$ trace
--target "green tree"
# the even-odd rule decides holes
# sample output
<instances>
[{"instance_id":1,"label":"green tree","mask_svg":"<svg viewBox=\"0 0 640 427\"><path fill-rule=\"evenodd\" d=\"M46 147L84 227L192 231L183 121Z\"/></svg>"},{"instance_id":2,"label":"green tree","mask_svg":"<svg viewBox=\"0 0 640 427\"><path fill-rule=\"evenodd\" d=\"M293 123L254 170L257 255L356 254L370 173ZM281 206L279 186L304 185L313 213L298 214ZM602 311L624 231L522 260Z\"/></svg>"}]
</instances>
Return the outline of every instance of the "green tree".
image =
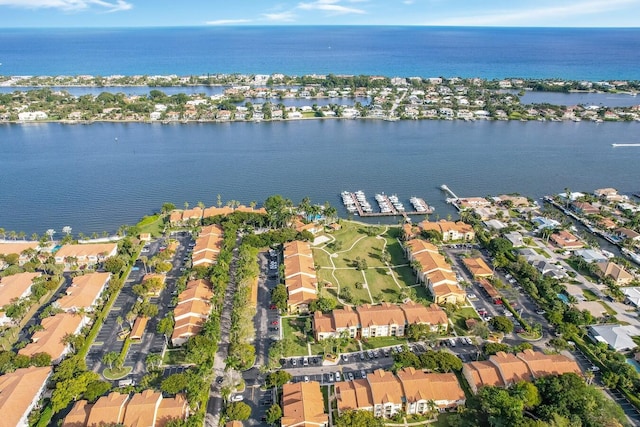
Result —
<instances>
[{"instance_id":1,"label":"green tree","mask_svg":"<svg viewBox=\"0 0 640 427\"><path fill-rule=\"evenodd\" d=\"M89 383L99 380L99 376L95 372L85 371L74 377L57 383L52 395L51 400L53 412L56 413L65 408L73 401L77 400L87 389Z\"/></svg>"},{"instance_id":2,"label":"green tree","mask_svg":"<svg viewBox=\"0 0 640 427\"><path fill-rule=\"evenodd\" d=\"M246 420L250 417L251 413L251 407L243 402L234 402L229 404L225 410L225 415L230 421L237 420L241 421Z\"/></svg>"},{"instance_id":3,"label":"green tree","mask_svg":"<svg viewBox=\"0 0 640 427\"><path fill-rule=\"evenodd\" d=\"M285 371L280 370L269 373L267 376L265 383L268 388L279 387L291 381L292 375Z\"/></svg>"},{"instance_id":4,"label":"green tree","mask_svg":"<svg viewBox=\"0 0 640 427\"><path fill-rule=\"evenodd\" d=\"M37 353L32 356L30 361L31 365L39 367L51 366L51 355L45 352L40 352L42 353Z\"/></svg>"},{"instance_id":5,"label":"green tree","mask_svg":"<svg viewBox=\"0 0 640 427\"><path fill-rule=\"evenodd\" d=\"M123 269L126 264L124 260L121 257L115 256L107 259L104 263L104 269L109 272L113 274L115 274L119 273Z\"/></svg>"},{"instance_id":6,"label":"green tree","mask_svg":"<svg viewBox=\"0 0 640 427\"><path fill-rule=\"evenodd\" d=\"M110 382L97 380L98 381L93 381L88 384L84 393L83 392L83 397L89 401L93 402L103 395L107 393L111 388Z\"/></svg>"},{"instance_id":7,"label":"green tree","mask_svg":"<svg viewBox=\"0 0 640 427\"><path fill-rule=\"evenodd\" d=\"M113 369L113 366L121 355L118 352L114 351L111 352L108 352L104 354L102 358L102 362L108 365L109 369Z\"/></svg>"},{"instance_id":8,"label":"green tree","mask_svg":"<svg viewBox=\"0 0 640 427\"><path fill-rule=\"evenodd\" d=\"M355 426L362 427L384 427L384 423L382 419L374 417L372 412L364 410L346 410L334 420L334 425L337 427L351 427Z\"/></svg>"},{"instance_id":9,"label":"green tree","mask_svg":"<svg viewBox=\"0 0 640 427\"><path fill-rule=\"evenodd\" d=\"M279 284L272 290L271 299L272 303L281 311L286 311L287 307L287 302L288 296L286 288L284 284Z\"/></svg>"},{"instance_id":10,"label":"green tree","mask_svg":"<svg viewBox=\"0 0 640 427\"><path fill-rule=\"evenodd\" d=\"M322 296L316 300L312 301L309 307L309 311L312 313L316 311L320 311L323 313L328 313L332 311L336 308L337 303L335 299L323 297Z\"/></svg>"},{"instance_id":11,"label":"green tree","mask_svg":"<svg viewBox=\"0 0 640 427\"><path fill-rule=\"evenodd\" d=\"M162 381L160 388L164 392L171 395L174 395L181 392L185 390L188 384L188 379L186 375L182 373L177 373L171 375Z\"/></svg>"},{"instance_id":12,"label":"green tree","mask_svg":"<svg viewBox=\"0 0 640 427\"><path fill-rule=\"evenodd\" d=\"M509 333L513 332L514 328L513 324L507 317L503 316L494 316L489 322L492 327L498 332Z\"/></svg>"},{"instance_id":13,"label":"green tree","mask_svg":"<svg viewBox=\"0 0 640 427\"><path fill-rule=\"evenodd\" d=\"M282 414L282 410L278 404L274 404L266 410L266 422L270 425L276 425L282 417L283 413Z\"/></svg>"}]
</instances>

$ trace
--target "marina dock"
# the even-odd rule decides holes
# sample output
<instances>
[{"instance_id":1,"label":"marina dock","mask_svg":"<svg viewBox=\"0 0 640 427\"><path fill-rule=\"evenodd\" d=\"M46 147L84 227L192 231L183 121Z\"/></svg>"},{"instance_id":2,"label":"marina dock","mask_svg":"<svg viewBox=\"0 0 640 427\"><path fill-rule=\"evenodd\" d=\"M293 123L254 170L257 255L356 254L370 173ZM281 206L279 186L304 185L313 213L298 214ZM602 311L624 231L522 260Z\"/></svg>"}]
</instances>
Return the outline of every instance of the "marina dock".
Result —
<instances>
[{"instance_id":1,"label":"marina dock","mask_svg":"<svg viewBox=\"0 0 640 427\"><path fill-rule=\"evenodd\" d=\"M356 214L361 217L403 216L406 221L410 221L409 215L424 215L433 213L434 209L426 203L423 199L415 197L411 197L410 201L414 209L410 211L405 210L404 206L395 195L388 196L384 193L376 194L375 198L380 208L380 211L375 211L368 202L363 191L351 192L343 191L341 195L344 206L351 213Z\"/></svg>"}]
</instances>

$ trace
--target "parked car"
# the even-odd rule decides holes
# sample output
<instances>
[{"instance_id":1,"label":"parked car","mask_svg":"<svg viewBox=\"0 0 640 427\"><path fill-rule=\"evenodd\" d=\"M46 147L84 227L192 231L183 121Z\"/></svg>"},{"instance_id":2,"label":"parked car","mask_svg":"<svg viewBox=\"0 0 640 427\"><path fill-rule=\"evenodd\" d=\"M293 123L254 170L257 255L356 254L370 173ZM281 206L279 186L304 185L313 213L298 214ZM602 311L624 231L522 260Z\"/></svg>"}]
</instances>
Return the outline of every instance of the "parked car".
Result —
<instances>
[{"instance_id":1,"label":"parked car","mask_svg":"<svg viewBox=\"0 0 640 427\"><path fill-rule=\"evenodd\" d=\"M340 372L335 372L335 378L338 383L341 379L341 377Z\"/></svg>"},{"instance_id":2,"label":"parked car","mask_svg":"<svg viewBox=\"0 0 640 427\"><path fill-rule=\"evenodd\" d=\"M304 376L304 382L306 383L310 381L309 376Z\"/></svg>"},{"instance_id":3,"label":"parked car","mask_svg":"<svg viewBox=\"0 0 640 427\"><path fill-rule=\"evenodd\" d=\"M364 370L361 371L361 376L363 379L366 378L366 371Z\"/></svg>"},{"instance_id":4,"label":"parked car","mask_svg":"<svg viewBox=\"0 0 640 427\"><path fill-rule=\"evenodd\" d=\"M234 402L239 402L244 400L243 395L239 394L232 396L231 401Z\"/></svg>"}]
</instances>

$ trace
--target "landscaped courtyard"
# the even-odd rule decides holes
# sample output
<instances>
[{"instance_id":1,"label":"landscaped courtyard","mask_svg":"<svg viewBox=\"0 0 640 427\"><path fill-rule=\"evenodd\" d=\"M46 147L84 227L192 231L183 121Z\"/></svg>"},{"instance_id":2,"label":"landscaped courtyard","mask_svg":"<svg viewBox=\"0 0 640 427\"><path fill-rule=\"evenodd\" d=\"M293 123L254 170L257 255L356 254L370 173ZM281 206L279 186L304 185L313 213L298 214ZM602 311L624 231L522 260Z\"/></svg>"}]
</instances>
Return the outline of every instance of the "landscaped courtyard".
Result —
<instances>
[{"instance_id":1,"label":"landscaped courtyard","mask_svg":"<svg viewBox=\"0 0 640 427\"><path fill-rule=\"evenodd\" d=\"M416 277L406 258L399 240L400 228L392 226L368 225L354 222L342 221L342 228L327 235L330 241L314 247L314 261L318 269L318 276L322 296L336 298L340 305L376 304L382 302L400 302L409 296L413 299L419 298L430 301L430 297L424 286L416 284Z\"/></svg>"}]
</instances>

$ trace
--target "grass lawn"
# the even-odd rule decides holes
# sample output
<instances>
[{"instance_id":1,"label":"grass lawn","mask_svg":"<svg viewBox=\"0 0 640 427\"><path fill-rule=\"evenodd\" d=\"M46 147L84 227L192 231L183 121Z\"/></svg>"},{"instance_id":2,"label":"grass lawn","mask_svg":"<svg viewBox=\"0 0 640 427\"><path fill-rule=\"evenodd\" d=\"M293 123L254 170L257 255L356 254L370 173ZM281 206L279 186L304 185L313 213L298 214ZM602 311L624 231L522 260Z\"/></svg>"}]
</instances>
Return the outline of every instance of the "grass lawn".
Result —
<instances>
[{"instance_id":1,"label":"grass lawn","mask_svg":"<svg viewBox=\"0 0 640 427\"><path fill-rule=\"evenodd\" d=\"M163 360L163 365L179 365L183 364L188 363L186 359L186 349L181 347L174 349L169 349L165 352Z\"/></svg>"},{"instance_id":2,"label":"grass lawn","mask_svg":"<svg viewBox=\"0 0 640 427\"><path fill-rule=\"evenodd\" d=\"M397 286L389 272L389 268L376 268L374 269L368 269L365 273L371 294L376 302L383 300L384 301L397 303L400 296L401 289Z\"/></svg>"},{"instance_id":3,"label":"grass lawn","mask_svg":"<svg viewBox=\"0 0 640 427\"><path fill-rule=\"evenodd\" d=\"M314 249L312 250L314 259L314 263L320 266L324 266L328 267L332 266L329 258L329 254L323 250L318 249Z\"/></svg>"},{"instance_id":4,"label":"grass lawn","mask_svg":"<svg viewBox=\"0 0 640 427\"><path fill-rule=\"evenodd\" d=\"M583 294L586 300L589 301L596 301L599 299L594 292L589 289L583 289Z\"/></svg>"},{"instance_id":5,"label":"grass lawn","mask_svg":"<svg viewBox=\"0 0 640 427\"><path fill-rule=\"evenodd\" d=\"M113 369L107 368L103 371L103 376L108 380L115 380L120 379L126 376L132 371L132 367L124 367L120 369L114 368Z\"/></svg>"},{"instance_id":6,"label":"grass lawn","mask_svg":"<svg viewBox=\"0 0 640 427\"><path fill-rule=\"evenodd\" d=\"M374 338L368 338L366 341L362 339L362 346L365 350L378 348L391 346L402 345L407 344L407 339L402 337L378 337Z\"/></svg>"},{"instance_id":7,"label":"grass lawn","mask_svg":"<svg viewBox=\"0 0 640 427\"><path fill-rule=\"evenodd\" d=\"M141 221L137 225L141 233L150 233L152 236L157 237L161 235L164 227L163 218L159 215L154 215L152 216L147 216L143 217Z\"/></svg>"},{"instance_id":8,"label":"grass lawn","mask_svg":"<svg viewBox=\"0 0 640 427\"><path fill-rule=\"evenodd\" d=\"M351 290L353 297L353 303L358 304L361 302L367 303L371 303L367 290L363 288L361 289L357 289L354 284L358 282L363 283L364 279L361 271L351 270L336 270L334 275L338 278L340 285L341 289L348 285Z\"/></svg>"},{"instance_id":9,"label":"grass lawn","mask_svg":"<svg viewBox=\"0 0 640 427\"><path fill-rule=\"evenodd\" d=\"M415 290L417 297L426 300L430 302L433 302L433 297L429 292L423 285L419 285L411 288Z\"/></svg>"},{"instance_id":10,"label":"grass lawn","mask_svg":"<svg viewBox=\"0 0 640 427\"><path fill-rule=\"evenodd\" d=\"M617 313L613 308L603 301L598 301L599 304L601 304L609 315L613 316L617 315Z\"/></svg>"},{"instance_id":11,"label":"grass lawn","mask_svg":"<svg viewBox=\"0 0 640 427\"><path fill-rule=\"evenodd\" d=\"M343 220L341 230L331 233L339 244L338 256L330 259L327 253L319 249L314 249L314 262L321 267L318 273L319 283L330 282L337 286L337 281L341 287L350 286L354 299L353 304L371 303L369 292L365 289L356 289L354 284L365 282L361 272L355 270L354 265L357 256L365 260L368 268L365 273L370 293L376 303L380 301L397 302L401 291L394 279L394 274L401 288L415 284L415 275L409 266L394 268L392 276L379 258L385 245L391 257L390 265L397 265L408 264L401 246L396 239L400 232L399 228L390 226L383 235L384 240L366 234L367 226ZM420 298L429 299L427 291L415 289ZM338 269L333 273L331 260ZM379 230L384 232L384 227L380 226ZM331 253L333 249L330 245L328 249Z\"/></svg>"},{"instance_id":12,"label":"grass lawn","mask_svg":"<svg viewBox=\"0 0 640 427\"><path fill-rule=\"evenodd\" d=\"M467 333L465 322L467 319L472 318L479 320L481 320L476 313L471 307L464 307L455 311L450 317L453 324L459 334L466 335Z\"/></svg>"},{"instance_id":13,"label":"grass lawn","mask_svg":"<svg viewBox=\"0 0 640 427\"><path fill-rule=\"evenodd\" d=\"M291 347L285 356L304 356L308 355L307 336L303 331L304 323L307 317L290 317L282 319L283 336L291 339L292 343Z\"/></svg>"}]
</instances>

